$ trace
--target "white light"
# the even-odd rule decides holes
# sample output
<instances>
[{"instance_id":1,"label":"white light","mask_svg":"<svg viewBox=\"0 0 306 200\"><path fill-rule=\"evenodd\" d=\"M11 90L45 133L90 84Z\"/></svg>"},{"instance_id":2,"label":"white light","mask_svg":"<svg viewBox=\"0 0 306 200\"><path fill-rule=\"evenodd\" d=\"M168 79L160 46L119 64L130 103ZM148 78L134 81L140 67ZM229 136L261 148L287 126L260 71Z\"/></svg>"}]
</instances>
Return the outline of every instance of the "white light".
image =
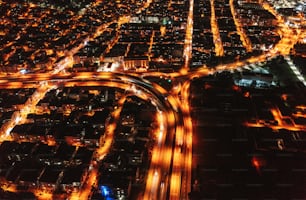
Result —
<instances>
[{"instance_id":1,"label":"white light","mask_svg":"<svg viewBox=\"0 0 306 200\"><path fill-rule=\"evenodd\" d=\"M9 128L8 128L5 135L8 136L12 130L14 128L11 127Z\"/></svg>"},{"instance_id":2,"label":"white light","mask_svg":"<svg viewBox=\"0 0 306 200\"><path fill-rule=\"evenodd\" d=\"M87 38L84 42L84 46L87 46L88 44L88 40Z\"/></svg>"},{"instance_id":3,"label":"white light","mask_svg":"<svg viewBox=\"0 0 306 200\"><path fill-rule=\"evenodd\" d=\"M21 117L19 116L18 115L15 119L15 121L17 124L21 121Z\"/></svg>"},{"instance_id":4,"label":"white light","mask_svg":"<svg viewBox=\"0 0 306 200\"><path fill-rule=\"evenodd\" d=\"M20 72L22 74L26 74L27 72L27 70L25 69L21 69Z\"/></svg>"},{"instance_id":5,"label":"white light","mask_svg":"<svg viewBox=\"0 0 306 200\"><path fill-rule=\"evenodd\" d=\"M158 143L160 144L162 140L163 132L164 131L160 131L158 139Z\"/></svg>"}]
</instances>

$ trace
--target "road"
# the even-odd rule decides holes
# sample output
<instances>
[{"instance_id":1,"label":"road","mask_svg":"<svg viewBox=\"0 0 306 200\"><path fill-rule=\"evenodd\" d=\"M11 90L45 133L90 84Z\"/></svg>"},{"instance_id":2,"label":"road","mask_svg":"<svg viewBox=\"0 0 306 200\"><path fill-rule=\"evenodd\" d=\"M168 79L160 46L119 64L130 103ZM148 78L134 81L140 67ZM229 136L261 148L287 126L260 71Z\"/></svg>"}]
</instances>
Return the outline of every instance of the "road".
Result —
<instances>
[{"instance_id":1,"label":"road","mask_svg":"<svg viewBox=\"0 0 306 200\"><path fill-rule=\"evenodd\" d=\"M266 1L260 1L263 7L276 17L278 26L280 27L281 39L277 44L263 54L227 64L221 64L209 69L205 66L192 70L188 69L192 48L193 21L193 0L189 1L190 6L187 23L184 51L185 64L181 71L165 74L157 72L144 72L149 76L170 76L177 83L170 92L160 86L139 77L138 73L102 72L89 72L69 73L64 71L73 65L73 55L86 44L88 40L101 34L113 22L120 24L129 22L130 16L122 16L116 21L102 25L92 34L85 38L83 42L65 54L64 58L56 64L51 72L47 73L25 74L10 74L0 75L0 85L1 89L24 88L38 88L22 107L12 115L12 119L1 127L0 142L11 139L10 133L14 126L26 120L28 114L32 113L38 103L49 91L55 89L60 83L67 87L76 86L90 86L103 85L127 90L132 94L152 103L156 107L157 113L158 128L155 130L158 140L153 149L151 165L148 171L143 199L188 199L188 194L191 190L192 146L192 121L190 115L189 100L189 93L190 81L195 77L201 77L223 71L232 71L255 63L264 62L280 55L287 56L294 45L304 37L305 31L297 28L293 28L286 25L285 21ZM96 184L99 162L107 153L110 149L116 124L109 124L107 131L107 143L99 147L91 163L93 169L89 172L89 177L81 190L72 194L69 198L74 199L84 198L91 195L91 186ZM214 0L210 0L212 12L211 22L216 54L220 56L224 54L214 10ZM305 126L290 125L283 123L283 118L277 109L271 111L278 122L278 126L270 125L275 129L286 128L290 130L305 130ZM233 18L242 42L246 49L250 52L251 46L249 40L243 31L238 19ZM119 108L112 113L112 118L117 119L120 115L120 109L126 98L122 98L119 102ZM136 12L140 12L151 5L149 0ZM245 124L249 126L264 126L257 122ZM233 15L235 15L235 9L233 5L233 1L229 1ZM110 43L110 48L117 42L115 40ZM34 191L38 194L44 191ZM46 194L47 198L52 194Z\"/></svg>"}]
</instances>

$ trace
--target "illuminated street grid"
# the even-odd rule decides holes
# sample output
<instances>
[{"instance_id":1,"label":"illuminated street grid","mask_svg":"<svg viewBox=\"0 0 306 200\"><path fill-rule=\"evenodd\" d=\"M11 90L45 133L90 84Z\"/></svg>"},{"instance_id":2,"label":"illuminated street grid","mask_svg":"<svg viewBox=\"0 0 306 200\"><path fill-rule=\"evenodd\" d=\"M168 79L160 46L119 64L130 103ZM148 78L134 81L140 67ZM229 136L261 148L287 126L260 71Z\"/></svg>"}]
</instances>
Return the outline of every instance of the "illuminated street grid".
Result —
<instances>
[{"instance_id":1,"label":"illuminated street grid","mask_svg":"<svg viewBox=\"0 0 306 200\"><path fill-rule=\"evenodd\" d=\"M286 85L285 81L276 78L265 66L279 60L292 72L292 77L303 91L305 85L305 27L303 14L297 13L293 24L290 18L279 14L272 5L265 1L205 0L192 1L174 0L120 1L104 0L95 2L85 1L81 3L69 2L66 7L55 3L8 3L1 1L0 41L1 129L0 141L1 161L0 179L3 198L18 197L25 194L37 199L105 199L109 198L154 199L187 199L191 191L196 191L197 184L194 177L193 149L195 121L192 116L196 96L192 91L194 82L203 78L228 72L237 78L230 90L243 95L243 101L256 102L251 89L268 90ZM292 102L290 94L282 93L278 102L266 103L254 106L258 115L247 116L241 125L250 128L269 128L277 133L283 130L291 131L295 141L304 141L306 129L306 102ZM277 138L276 150L286 150L286 141ZM259 173L263 162L255 158L251 161ZM216 87L206 82L200 90L208 91ZM291 106L291 111L285 113L281 105ZM121 180L125 183L115 185L114 180ZM221 105L226 111L229 104ZM73 183L69 182L74 177Z\"/></svg>"}]
</instances>

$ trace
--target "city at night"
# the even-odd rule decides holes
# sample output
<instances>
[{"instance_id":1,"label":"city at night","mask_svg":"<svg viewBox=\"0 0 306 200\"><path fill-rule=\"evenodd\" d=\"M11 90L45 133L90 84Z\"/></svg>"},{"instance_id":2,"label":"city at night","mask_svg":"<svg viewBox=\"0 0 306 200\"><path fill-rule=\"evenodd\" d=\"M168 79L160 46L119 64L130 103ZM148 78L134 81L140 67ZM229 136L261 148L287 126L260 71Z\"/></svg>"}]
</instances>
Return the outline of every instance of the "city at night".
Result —
<instances>
[{"instance_id":1,"label":"city at night","mask_svg":"<svg viewBox=\"0 0 306 200\"><path fill-rule=\"evenodd\" d=\"M306 0L64 0L0 0L0 200L228 200L301 200L306 198Z\"/></svg>"}]
</instances>

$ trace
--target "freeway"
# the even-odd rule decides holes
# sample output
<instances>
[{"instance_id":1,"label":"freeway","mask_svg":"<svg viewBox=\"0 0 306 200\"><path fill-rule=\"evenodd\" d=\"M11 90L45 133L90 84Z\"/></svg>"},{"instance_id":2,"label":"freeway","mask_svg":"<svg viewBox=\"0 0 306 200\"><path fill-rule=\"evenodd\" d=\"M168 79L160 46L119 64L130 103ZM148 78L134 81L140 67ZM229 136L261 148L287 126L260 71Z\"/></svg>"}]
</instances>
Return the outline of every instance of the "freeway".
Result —
<instances>
[{"instance_id":1,"label":"freeway","mask_svg":"<svg viewBox=\"0 0 306 200\"><path fill-rule=\"evenodd\" d=\"M86 37L84 41L67 53L64 58L57 63L51 73L21 74L10 74L0 75L0 87L4 89L21 88L38 88L21 108L12 115L12 119L1 127L0 141L10 140L10 132L14 126L26 120L28 114L32 113L39 101L44 97L46 93L58 87L59 84L69 87L76 86L91 86L102 85L124 89L128 91L132 94L152 103L156 107L157 113L158 128L155 130L158 140L153 149L151 165L148 172L143 199L187 199L191 188L192 146L192 124L190 114L190 109L188 100L189 94L190 80L194 78L208 75L223 71L232 71L249 65L254 63L265 62L279 55L287 56L294 45L304 37L305 31L287 26L282 17L278 15L272 7L264 1L260 1L263 7L275 16L280 30L281 40L273 47L260 55L237 61L227 64L221 64L209 69L205 66L191 70L187 68L191 55L193 27L193 0L190 0L190 5L186 31L184 53L185 65L182 71L165 74L157 72L146 72L145 75L158 77L161 76L169 76L182 86L171 91L167 91L163 88L144 79L139 78L139 74L133 73L126 74L118 72L88 72L68 73L64 71L73 65L73 56L77 51L85 46L89 39L100 35L112 23L104 24L97 28L96 32L90 36ZM93 169L90 173L89 178L82 189L71 195L70 199L76 199L83 198L89 195L91 186L96 184L98 164L94 161L100 161L109 150L116 124L109 124L107 132L108 142L96 150L97 155L92 161ZM215 50L217 55L223 55L224 53L215 16L214 0L211 0L212 13L211 20L213 34L215 43ZM279 123L271 126L274 129L286 128L290 130L305 130L304 126L294 126L283 123L284 119L276 108L271 111ZM234 18L236 27L243 43L247 50L251 51L251 47L249 40L245 34L238 19ZM121 16L116 22L119 24L128 23L130 16ZM255 123L246 123L246 125L255 127L268 126L257 122ZM151 1L148 0L141 9L136 12L139 13L150 6ZM114 119L117 119L120 114L120 109L111 114ZM233 1L229 1L231 6L232 15L236 14L233 6ZM117 39L109 43L109 49L115 44ZM125 100L124 96L119 102L119 109ZM35 193L42 193L42 191L35 191ZM51 194L44 194L49 198Z\"/></svg>"}]
</instances>

